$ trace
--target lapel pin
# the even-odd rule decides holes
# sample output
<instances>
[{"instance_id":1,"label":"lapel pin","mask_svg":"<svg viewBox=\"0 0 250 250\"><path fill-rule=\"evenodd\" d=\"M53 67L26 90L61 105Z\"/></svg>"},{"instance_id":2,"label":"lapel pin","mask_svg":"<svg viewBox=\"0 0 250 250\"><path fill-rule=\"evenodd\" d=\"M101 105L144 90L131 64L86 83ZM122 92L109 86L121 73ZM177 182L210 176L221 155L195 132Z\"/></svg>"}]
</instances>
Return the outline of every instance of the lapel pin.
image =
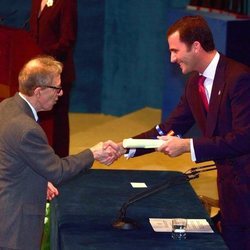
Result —
<instances>
[{"instance_id":1,"label":"lapel pin","mask_svg":"<svg viewBox=\"0 0 250 250\"><path fill-rule=\"evenodd\" d=\"M221 91L219 89L218 94L219 95L221 95Z\"/></svg>"}]
</instances>

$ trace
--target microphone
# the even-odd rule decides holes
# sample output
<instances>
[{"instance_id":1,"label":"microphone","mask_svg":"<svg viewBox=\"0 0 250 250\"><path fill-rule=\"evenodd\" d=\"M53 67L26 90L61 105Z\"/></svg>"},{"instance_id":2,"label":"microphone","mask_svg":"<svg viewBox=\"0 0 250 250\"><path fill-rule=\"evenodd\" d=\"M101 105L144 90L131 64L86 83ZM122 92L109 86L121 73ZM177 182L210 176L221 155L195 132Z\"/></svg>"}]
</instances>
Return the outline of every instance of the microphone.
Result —
<instances>
[{"instance_id":1,"label":"microphone","mask_svg":"<svg viewBox=\"0 0 250 250\"><path fill-rule=\"evenodd\" d=\"M139 193L133 196L127 201L123 204L119 211L119 215L117 219L112 225L114 228L119 229L128 230L135 229L139 228L139 225L133 220L127 217L126 216L127 208L132 204L149 196L168 188L173 185L178 184L184 183L187 179L185 175L181 175L183 176L178 176L178 178L175 178L171 180L168 180L158 185L154 186L149 189Z\"/></svg>"},{"instance_id":2,"label":"microphone","mask_svg":"<svg viewBox=\"0 0 250 250\"><path fill-rule=\"evenodd\" d=\"M173 180L168 180L158 185L153 186L149 189L134 195L125 202L120 209L118 217L115 222L113 222L112 226L117 229L128 230L136 229L140 228L136 221L130 218L126 217L127 210L130 205L147 197L154 194L166 189L174 185L182 184L183 183L199 177L199 173L214 170L216 170L215 164L211 164L209 165L208 165L197 167L192 168L188 170L182 175L177 178L171 179Z\"/></svg>"},{"instance_id":3,"label":"microphone","mask_svg":"<svg viewBox=\"0 0 250 250\"><path fill-rule=\"evenodd\" d=\"M188 180L192 180L193 179L198 178L200 173L210 171L215 170L217 169L215 164L209 164L211 165L207 165L198 167L194 167L186 171L185 174L187 176Z\"/></svg>"}]
</instances>

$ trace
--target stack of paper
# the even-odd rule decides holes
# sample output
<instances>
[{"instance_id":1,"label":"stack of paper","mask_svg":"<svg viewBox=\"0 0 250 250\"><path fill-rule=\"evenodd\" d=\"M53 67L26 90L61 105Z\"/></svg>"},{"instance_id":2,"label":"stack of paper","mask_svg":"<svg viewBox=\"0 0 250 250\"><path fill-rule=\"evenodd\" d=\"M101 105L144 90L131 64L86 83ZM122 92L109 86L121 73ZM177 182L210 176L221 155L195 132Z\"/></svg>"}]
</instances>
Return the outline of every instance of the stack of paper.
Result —
<instances>
[{"instance_id":1,"label":"stack of paper","mask_svg":"<svg viewBox=\"0 0 250 250\"><path fill-rule=\"evenodd\" d=\"M213 233L213 231L206 219L187 219L187 227L186 232L193 233ZM172 230L172 219L160 218L149 218L150 223L152 227L155 232L171 232Z\"/></svg>"}]
</instances>

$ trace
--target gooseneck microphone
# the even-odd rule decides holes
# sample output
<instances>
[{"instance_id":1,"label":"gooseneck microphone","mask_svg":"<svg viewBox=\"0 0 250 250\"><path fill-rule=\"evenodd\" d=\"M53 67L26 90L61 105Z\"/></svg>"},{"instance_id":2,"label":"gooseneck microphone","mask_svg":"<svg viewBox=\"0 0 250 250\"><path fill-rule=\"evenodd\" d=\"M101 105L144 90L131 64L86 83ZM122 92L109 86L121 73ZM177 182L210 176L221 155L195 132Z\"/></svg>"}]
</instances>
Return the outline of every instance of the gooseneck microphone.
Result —
<instances>
[{"instance_id":1,"label":"gooseneck microphone","mask_svg":"<svg viewBox=\"0 0 250 250\"><path fill-rule=\"evenodd\" d=\"M154 186L147 190L139 193L133 196L127 201L123 204L119 211L119 214L117 219L112 225L114 228L119 229L128 230L135 229L139 228L139 225L133 220L127 217L126 216L127 208L132 204L147 197L159 192L172 186L173 185L184 183L187 180L185 175L182 175L177 178L171 179L173 180L168 180L158 185Z\"/></svg>"},{"instance_id":2,"label":"gooseneck microphone","mask_svg":"<svg viewBox=\"0 0 250 250\"><path fill-rule=\"evenodd\" d=\"M190 180L198 178L200 173L209 171L216 170L216 166L215 164L211 164L209 165L202 166L196 167L194 167L186 171L185 174L187 176L188 180Z\"/></svg>"},{"instance_id":3,"label":"gooseneck microphone","mask_svg":"<svg viewBox=\"0 0 250 250\"><path fill-rule=\"evenodd\" d=\"M126 216L127 210L130 205L147 197L166 189L175 185L181 184L185 182L199 177L199 173L214 170L216 169L215 164L211 164L209 165L208 165L197 167L192 168L188 170L182 175L172 179L173 180L168 180L158 185L156 185L147 190L144 191L136 194L130 198L124 203L120 209L118 214L118 218L116 219L112 225L113 227L117 229L128 230L137 229L139 228L139 224L134 220Z\"/></svg>"}]
</instances>

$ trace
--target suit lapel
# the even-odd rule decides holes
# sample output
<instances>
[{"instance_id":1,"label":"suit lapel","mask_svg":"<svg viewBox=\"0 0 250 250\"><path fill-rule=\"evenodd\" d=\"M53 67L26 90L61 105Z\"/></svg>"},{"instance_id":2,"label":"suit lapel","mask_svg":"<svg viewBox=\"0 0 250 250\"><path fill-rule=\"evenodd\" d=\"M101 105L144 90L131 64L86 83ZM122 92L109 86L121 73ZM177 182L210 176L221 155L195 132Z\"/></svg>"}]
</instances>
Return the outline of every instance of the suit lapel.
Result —
<instances>
[{"instance_id":1,"label":"suit lapel","mask_svg":"<svg viewBox=\"0 0 250 250\"><path fill-rule=\"evenodd\" d=\"M224 75L224 65L222 55L217 66L217 67L215 76L212 89L209 106L209 111L207 115L206 130L205 136L212 136L217 122L218 117L218 113L222 97L225 84Z\"/></svg>"},{"instance_id":2,"label":"suit lapel","mask_svg":"<svg viewBox=\"0 0 250 250\"><path fill-rule=\"evenodd\" d=\"M36 0L38 1L34 1L34 5L33 9L34 13L33 13L37 19L38 17L39 19L39 14L40 10L41 0Z\"/></svg>"},{"instance_id":3,"label":"suit lapel","mask_svg":"<svg viewBox=\"0 0 250 250\"><path fill-rule=\"evenodd\" d=\"M47 3L45 6L39 16L40 19L44 14L48 12L48 10L49 10L54 7L57 2L57 0L53 0L53 5L49 7L48 8ZM39 14L40 8L40 4L39 7L38 12ZM41 5L41 0L40 3Z\"/></svg>"}]
</instances>

